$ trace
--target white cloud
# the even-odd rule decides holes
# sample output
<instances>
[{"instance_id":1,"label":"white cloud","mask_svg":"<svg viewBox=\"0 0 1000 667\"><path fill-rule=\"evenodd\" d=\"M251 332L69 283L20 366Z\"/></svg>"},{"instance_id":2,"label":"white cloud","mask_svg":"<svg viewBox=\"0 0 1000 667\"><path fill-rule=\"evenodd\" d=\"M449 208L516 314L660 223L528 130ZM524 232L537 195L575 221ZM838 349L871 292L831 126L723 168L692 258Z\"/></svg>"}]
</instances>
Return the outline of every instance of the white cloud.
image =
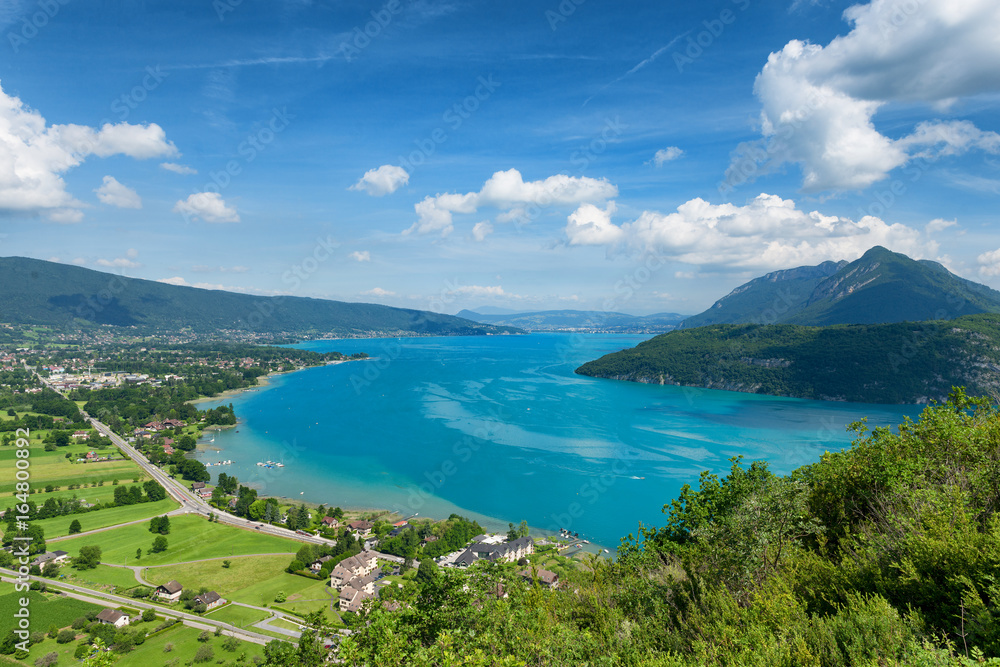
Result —
<instances>
[{"instance_id":1,"label":"white cloud","mask_svg":"<svg viewBox=\"0 0 1000 667\"><path fill-rule=\"evenodd\" d=\"M166 139L163 129L157 125L106 124L99 129L78 125L49 125L41 114L27 106L18 98L7 94L0 88L0 211L42 212L55 222L77 222L82 219L83 204L68 194L62 174L83 163L88 156L107 157L120 154L139 159L177 155L177 148Z\"/></svg>"},{"instance_id":2,"label":"white cloud","mask_svg":"<svg viewBox=\"0 0 1000 667\"><path fill-rule=\"evenodd\" d=\"M102 259L97 260L96 264L103 267L114 268L136 268L142 266L141 264L130 259L126 258L116 258L112 260Z\"/></svg>"},{"instance_id":3,"label":"white cloud","mask_svg":"<svg viewBox=\"0 0 1000 667\"><path fill-rule=\"evenodd\" d=\"M573 177L561 174L551 176L543 180L525 182L517 169L495 172L484 184L480 191L463 194L440 194L433 197L429 196L414 206L419 219L404 234L416 233L420 234L439 233L444 237L453 230L453 213L468 214L475 213L481 206L490 206L503 210L498 220L502 221L531 219L532 215L530 209L556 205L579 205L583 203L604 201L617 195L618 189L606 180L587 177Z\"/></svg>"},{"instance_id":4,"label":"white cloud","mask_svg":"<svg viewBox=\"0 0 1000 667\"><path fill-rule=\"evenodd\" d=\"M940 218L929 221L925 226L925 232L929 234L938 232L957 225L957 220L946 220Z\"/></svg>"},{"instance_id":5,"label":"white cloud","mask_svg":"<svg viewBox=\"0 0 1000 667\"><path fill-rule=\"evenodd\" d=\"M203 192L190 195L186 200L179 200L173 208L174 212L181 213L186 218L190 217L195 219L200 218L209 223L222 223L239 222L240 218L235 208L227 206L220 194L212 192Z\"/></svg>"},{"instance_id":6,"label":"white cloud","mask_svg":"<svg viewBox=\"0 0 1000 667\"><path fill-rule=\"evenodd\" d=\"M664 149L658 150L655 154L652 161L656 167L660 167L667 162L680 158L683 154L683 150L675 146L671 146Z\"/></svg>"},{"instance_id":7,"label":"white cloud","mask_svg":"<svg viewBox=\"0 0 1000 667\"><path fill-rule=\"evenodd\" d=\"M370 251L355 251L350 254L351 258L359 262L370 262L371 258Z\"/></svg>"},{"instance_id":8,"label":"white cloud","mask_svg":"<svg viewBox=\"0 0 1000 667\"><path fill-rule=\"evenodd\" d=\"M229 267L223 266L193 265L190 270L197 273L212 273L216 272L225 273L245 273L250 271L249 267L238 265Z\"/></svg>"},{"instance_id":9,"label":"white cloud","mask_svg":"<svg viewBox=\"0 0 1000 667\"><path fill-rule=\"evenodd\" d=\"M183 175L190 175L198 173L196 169L188 166L170 162L164 162L159 165L160 167L166 170Z\"/></svg>"},{"instance_id":10,"label":"white cloud","mask_svg":"<svg viewBox=\"0 0 1000 667\"><path fill-rule=\"evenodd\" d=\"M727 175L727 183L736 184L789 162L801 164L805 192L866 188L917 156L929 158L958 154L974 149L1000 152L1000 135L980 130L967 121L926 121L917 125L912 133L895 140L878 132L871 119L888 103L925 104L942 110L963 98L1000 91L1000 42L995 35L1000 18L1000 5L993 0L921 0L906 4L891 0L874 0L867 5L854 5L843 13L853 30L823 46L795 40L770 55L753 88L762 105L760 121L763 139L739 146Z\"/></svg>"},{"instance_id":11,"label":"white cloud","mask_svg":"<svg viewBox=\"0 0 1000 667\"><path fill-rule=\"evenodd\" d=\"M81 266L86 264L86 260L82 257L78 257L73 259L70 263L76 265Z\"/></svg>"},{"instance_id":12,"label":"white cloud","mask_svg":"<svg viewBox=\"0 0 1000 667\"><path fill-rule=\"evenodd\" d=\"M623 236L623 230L611 222L611 217L616 211L616 204L610 201L604 210L592 204L585 204L569 215L565 231L571 245L612 245L618 242Z\"/></svg>"},{"instance_id":13,"label":"white cloud","mask_svg":"<svg viewBox=\"0 0 1000 667\"><path fill-rule=\"evenodd\" d=\"M493 225L488 221L481 221L476 223L472 231L473 238L478 242L484 241L494 230Z\"/></svg>"},{"instance_id":14,"label":"white cloud","mask_svg":"<svg viewBox=\"0 0 1000 667\"><path fill-rule=\"evenodd\" d=\"M1000 275L1000 247L999 249L982 253L978 256L977 260L980 265L979 270L979 274L985 277L992 277Z\"/></svg>"},{"instance_id":15,"label":"white cloud","mask_svg":"<svg viewBox=\"0 0 1000 667\"><path fill-rule=\"evenodd\" d=\"M874 245L881 245L916 258L935 256L939 247L919 231L901 224L888 224L878 218L867 216L858 221L798 210L793 201L762 193L743 207L731 203L715 205L698 198L685 202L672 213L645 211L636 220L617 226L611 220L614 207L603 210L588 205L582 206L570 216L566 232L570 245L603 245L611 251L654 253L665 259L724 271L772 269L814 264L831 259L855 260Z\"/></svg>"},{"instance_id":16,"label":"white cloud","mask_svg":"<svg viewBox=\"0 0 1000 667\"><path fill-rule=\"evenodd\" d=\"M51 221L64 224L69 224L81 222L84 216L81 210L74 208L58 208L49 210L46 215Z\"/></svg>"},{"instance_id":17,"label":"white cloud","mask_svg":"<svg viewBox=\"0 0 1000 667\"><path fill-rule=\"evenodd\" d=\"M245 292L250 290L238 290L234 288L228 288L224 285L201 282L191 284L182 277L176 275L175 277L160 279L157 282L178 286L191 287L201 289L231 291L241 291Z\"/></svg>"},{"instance_id":18,"label":"white cloud","mask_svg":"<svg viewBox=\"0 0 1000 667\"><path fill-rule=\"evenodd\" d=\"M409 182L409 174L402 167L391 165L383 165L377 168L367 171L360 180L348 189L352 190L363 191L372 196L380 197L394 192Z\"/></svg>"},{"instance_id":19,"label":"white cloud","mask_svg":"<svg viewBox=\"0 0 1000 667\"><path fill-rule=\"evenodd\" d=\"M394 292L377 287L360 293L366 296L385 297L396 296L396 293Z\"/></svg>"},{"instance_id":20,"label":"white cloud","mask_svg":"<svg viewBox=\"0 0 1000 667\"><path fill-rule=\"evenodd\" d=\"M99 200L103 203L121 208L142 209L142 202L140 197L136 191L122 184L110 175L103 178L103 185L94 190Z\"/></svg>"}]
</instances>

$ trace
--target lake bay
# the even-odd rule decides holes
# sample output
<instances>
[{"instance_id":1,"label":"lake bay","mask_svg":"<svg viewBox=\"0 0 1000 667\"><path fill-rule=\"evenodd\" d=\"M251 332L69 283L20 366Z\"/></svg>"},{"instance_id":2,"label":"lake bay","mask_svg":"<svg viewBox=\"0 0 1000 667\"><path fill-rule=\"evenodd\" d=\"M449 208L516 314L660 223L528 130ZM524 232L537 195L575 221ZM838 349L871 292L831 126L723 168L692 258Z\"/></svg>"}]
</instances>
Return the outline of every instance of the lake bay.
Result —
<instances>
[{"instance_id":1,"label":"lake bay","mask_svg":"<svg viewBox=\"0 0 1000 667\"><path fill-rule=\"evenodd\" d=\"M444 518L455 511L496 529L524 519L534 528L550 531L566 528L611 549L640 524L662 525L661 507L675 497L685 482L696 486L700 471L726 472L732 456L767 460L779 474L817 460L824 450L842 449L852 441L844 426L866 416L870 427L892 425L919 414L921 407L809 401L711 390L637 384L577 376L572 372L582 363L649 339L649 335L573 334L555 333L508 336L329 340L304 343L294 347L318 351L367 352L372 359L315 368L272 378L271 386L198 406L202 408L232 402L241 422L237 429L218 433L200 458L206 462L233 458L233 465L209 468L214 481L220 471L232 474L266 494L340 506L391 509L404 514ZM256 461L282 461L284 468L261 468Z\"/></svg>"}]
</instances>

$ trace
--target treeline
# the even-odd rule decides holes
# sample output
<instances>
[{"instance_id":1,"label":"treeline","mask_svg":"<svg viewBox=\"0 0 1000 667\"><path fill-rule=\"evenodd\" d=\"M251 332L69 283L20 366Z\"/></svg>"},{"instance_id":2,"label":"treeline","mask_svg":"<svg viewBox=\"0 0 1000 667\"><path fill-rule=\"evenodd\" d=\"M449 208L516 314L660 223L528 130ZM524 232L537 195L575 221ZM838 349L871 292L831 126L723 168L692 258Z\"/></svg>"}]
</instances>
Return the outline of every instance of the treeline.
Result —
<instances>
[{"instance_id":1,"label":"treeline","mask_svg":"<svg viewBox=\"0 0 1000 667\"><path fill-rule=\"evenodd\" d=\"M631 349L613 353L577 368L577 374L642 382L723 389L773 395L873 403L912 403L945 400L952 386L967 386L975 394L987 394L999 388L1000 384L990 366L1000 362L1000 315L979 314L948 321L906 322L890 324L813 327L789 325L742 325L722 324L675 331L655 337Z\"/></svg>"},{"instance_id":2,"label":"treeline","mask_svg":"<svg viewBox=\"0 0 1000 667\"><path fill-rule=\"evenodd\" d=\"M433 576L396 612L377 605L367 611L342 643L339 657L348 665L497 665L750 666L959 665L1000 664L1000 408L955 390L948 403L927 408L917 423L908 420L895 431L854 424L858 436L850 450L825 454L820 461L782 477L760 462L745 466L737 459L726 477L704 473L697 488L685 486L678 497L664 506L665 524L644 528L623 540L616 562L594 558L558 591L522 584L513 565L476 564L467 579L445 571Z\"/></svg>"},{"instance_id":3,"label":"treeline","mask_svg":"<svg viewBox=\"0 0 1000 667\"><path fill-rule=\"evenodd\" d=\"M484 530L477 522L469 520L456 514L452 514L447 521L437 524L424 523L408 526L398 536L379 539L379 551L411 560L422 558L434 558L464 548L474 536L484 534ZM422 542L429 537L433 539L421 546Z\"/></svg>"}]
</instances>

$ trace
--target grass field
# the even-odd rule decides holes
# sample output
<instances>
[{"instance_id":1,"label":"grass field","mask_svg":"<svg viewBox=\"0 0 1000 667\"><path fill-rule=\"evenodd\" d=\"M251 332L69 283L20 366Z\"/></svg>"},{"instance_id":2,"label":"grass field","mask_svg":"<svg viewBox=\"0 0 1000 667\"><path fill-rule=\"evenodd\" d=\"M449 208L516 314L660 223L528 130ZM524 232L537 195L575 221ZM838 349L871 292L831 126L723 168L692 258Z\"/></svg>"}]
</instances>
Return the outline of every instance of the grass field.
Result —
<instances>
[{"instance_id":1,"label":"grass field","mask_svg":"<svg viewBox=\"0 0 1000 667\"><path fill-rule=\"evenodd\" d=\"M41 489L50 484L66 487L70 484L87 484L101 482L109 483L116 478L127 482L137 477L142 478L144 474L139 466L131 461L122 459L92 463L76 463L75 460L90 450L86 446L74 445L58 448L54 451L46 452L41 441L35 439L36 432L32 432L30 451L30 467L32 488ZM0 448L0 469L13 469L17 448L12 446ZM10 494L14 489L15 480L9 475L0 485L0 496ZM101 451L101 455L110 455L121 456L117 448L109 447ZM66 458L67 453L71 453L71 459Z\"/></svg>"},{"instance_id":2,"label":"grass field","mask_svg":"<svg viewBox=\"0 0 1000 667\"><path fill-rule=\"evenodd\" d=\"M29 605L31 629L35 631L47 632L49 628L53 624L60 628L70 625L78 617L83 616L89 611L100 611L102 608L85 602L49 593L43 594L36 591L28 591L27 593L11 592L0 597L0 617L7 622L14 618L13 614L20 608L19 601L21 597L28 597L31 601Z\"/></svg>"},{"instance_id":3,"label":"grass field","mask_svg":"<svg viewBox=\"0 0 1000 667\"><path fill-rule=\"evenodd\" d=\"M57 537L63 537L68 535L69 526L74 519L79 520L83 531L88 531L137 520L146 519L164 514L180 507L179 503L169 498L158 501L103 509L82 514L65 515L48 519L32 522L44 529L44 534L47 541Z\"/></svg>"},{"instance_id":4,"label":"grass field","mask_svg":"<svg viewBox=\"0 0 1000 667\"><path fill-rule=\"evenodd\" d=\"M234 558L230 559L231 567L222 568L222 560L146 568L143 572L143 578L155 584L162 584L174 579L189 587L196 588L202 586L209 587L228 599L235 599L233 595L250 584L270 579L280 573L292 577L283 571L294 555L289 555ZM253 604L258 604L245 600L237 600Z\"/></svg>"},{"instance_id":5,"label":"grass field","mask_svg":"<svg viewBox=\"0 0 1000 667\"><path fill-rule=\"evenodd\" d=\"M160 565L208 558L227 557L240 554L297 552L301 545L298 541L263 534L217 523L210 523L203 517L192 515L176 515L170 519L171 530L168 536L168 550L158 554L147 554L154 537L145 524L138 524L114 529L91 536L75 537L57 543L60 549L67 551L72 556L78 555L81 546L96 545L102 547L102 560L117 564L140 565ZM136 551L140 547L143 551L140 561L136 559Z\"/></svg>"},{"instance_id":6,"label":"grass field","mask_svg":"<svg viewBox=\"0 0 1000 667\"><path fill-rule=\"evenodd\" d=\"M60 490L47 493L41 488L36 488L36 493L32 494L31 499L40 507L49 497L71 499L74 495L82 501L93 503L103 503L113 501L115 486L109 482L101 486L89 486L70 490L65 486L61 486ZM121 485L133 485L133 477L119 479ZM139 479L140 484L150 479L145 474L140 474Z\"/></svg>"},{"instance_id":7,"label":"grass field","mask_svg":"<svg viewBox=\"0 0 1000 667\"><path fill-rule=\"evenodd\" d=\"M317 609L328 609L330 597L325 591L327 585L326 581L314 580L283 572L292 555L232 559L230 569L221 568L221 561L182 564L165 567L154 567L144 570L143 578L158 585L175 579L186 587L195 588L205 587L218 592L222 597L235 601L258 606L273 606L278 592L286 593L286 601L277 605L294 613L304 614Z\"/></svg>"},{"instance_id":8,"label":"grass field","mask_svg":"<svg viewBox=\"0 0 1000 667\"><path fill-rule=\"evenodd\" d=\"M133 571L129 569L112 567L103 564L94 569L84 570L77 570L71 567L63 566L60 571L60 581L65 581L73 584L110 592L114 589L128 589L140 585L134 576Z\"/></svg>"},{"instance_id":9,"label":"grass field","mask_svg":"<svg viewBox=\"0 0 1000 667\"><path fill-rule=\"evenodd\" d=\"M232 604L228 604L206 614L205 618L232 624L232 625L239 627L247 628L260 621L270 617L269 613L258 610L244 607Z\"/></svg>"},{"instance_id":10,"label":"grass field","mask_svg":"<svg viewBox=\"0 0 1000 667\"><path fill-rule=\"evenodd\" d=\"M151 638L115 663L117 667L148 667L152 665L170 667L191 664L196 652L204 643L197 640L201 630L177 624L168 630ZM247 664L253 664L254 656L263 656L263 646L248 642L242 642L235 652L227 652L223 648L224 637L212 637L206 644L212 646L215 658L206 664L213 664L219 661L233 661L242 653L246 654ZM165 650L169 644L171 651Z\"/></svg>"}]
</instances>

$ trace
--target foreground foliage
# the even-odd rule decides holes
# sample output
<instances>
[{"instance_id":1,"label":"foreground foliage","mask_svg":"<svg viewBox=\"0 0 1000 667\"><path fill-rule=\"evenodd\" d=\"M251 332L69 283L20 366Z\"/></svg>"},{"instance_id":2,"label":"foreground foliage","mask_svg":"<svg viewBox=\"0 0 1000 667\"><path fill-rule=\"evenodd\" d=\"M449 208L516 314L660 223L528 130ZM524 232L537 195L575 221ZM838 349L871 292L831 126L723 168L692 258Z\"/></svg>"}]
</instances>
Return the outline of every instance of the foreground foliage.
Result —
<instances>
[{"instance_id":1,"label":"foreground foliage","mask_svg":"<svg viewBox=\"0 0 1000 667\"><path fill-rule=\"evenodd\" d=\"M896 432L853 425L859 436L852 447L785 476L774 476L762 462L743 467L737 459L726 478L704 473L697 490L685 486L679 497L664 507L666 523L623 540L616 562L594 559L560 589L551 591L522 582L515 565L480 564L466 573L442 572L429 576L392 612L380 603L359 617L353 636L342 641L340 655L350 665L626 665L638 667L696 665L822 666L875 665L1000 665L1000 517L1000 409L955 390L947 404L927 408L918 422L906 421Z\"/></svg>"}]
</instances>

